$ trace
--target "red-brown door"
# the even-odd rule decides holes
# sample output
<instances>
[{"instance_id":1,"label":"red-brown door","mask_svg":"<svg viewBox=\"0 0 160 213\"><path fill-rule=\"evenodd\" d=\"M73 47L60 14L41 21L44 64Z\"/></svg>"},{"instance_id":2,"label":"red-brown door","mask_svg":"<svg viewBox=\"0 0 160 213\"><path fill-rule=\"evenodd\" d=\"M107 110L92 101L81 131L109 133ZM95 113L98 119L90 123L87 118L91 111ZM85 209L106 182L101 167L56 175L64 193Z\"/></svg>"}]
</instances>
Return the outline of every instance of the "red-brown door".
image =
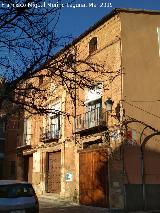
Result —
<instances>
[{"instance_id":1,"label":"red-brown door","mask_svg":"<svg viewBox=\"0 0 160 213\"><path fill-rule=\"evenodd\" d=\"M61 152L59 151L57 152L52 152L48 153L48 163L47 180L47 191L50 193L59 193L61 190Z\"/></svg>"},{"instance_id":2,"label":"red-brown door","mask_svg":"<svg viewBox=\"0 0 160 213\"><path fill-rule=\"evenodd\" d=\"M97 151L93 151L81 152L79 158L80 156L80 171L79 169L80 175L80 203L86 205L96 206L103 207L108 207L109 203L108 194L108 156L106 151L104 150L95 150Z\"/></svg>"}]
</instances>

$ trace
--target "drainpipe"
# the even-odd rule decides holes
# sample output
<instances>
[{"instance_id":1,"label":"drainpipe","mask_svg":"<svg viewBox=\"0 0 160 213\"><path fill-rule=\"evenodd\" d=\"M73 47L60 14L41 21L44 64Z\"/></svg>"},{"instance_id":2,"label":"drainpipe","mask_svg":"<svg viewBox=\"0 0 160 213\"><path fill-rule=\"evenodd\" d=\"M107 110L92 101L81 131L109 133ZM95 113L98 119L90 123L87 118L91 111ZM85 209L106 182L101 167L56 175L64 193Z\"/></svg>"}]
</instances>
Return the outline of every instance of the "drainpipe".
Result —
<instances>
[{"instance_id":1,"label":"drainpipe","mask_svg":"<svg viewBox=\"0 0 160 213\"><path fill-rule=\"evenodd\" d=\"M122 165L123 169L122 167L123 171L123 178L122 176L123 184L123 194L124 194L123 198L124 206L124 210L126 207L126 193L124 181L125 170L124 155L123 139L122 134L123 121L124 111L122 101L121 99L120 104L120 127L121 143L121 150L122 148L121 153ZM122 82L121 83L122 85ZM121 94L122 96L122 93Z\"/></svg>"},{"instance_id":2,"label":"drainpipe","mask_svg":"<svg viewBox=\"0 0 160 213\"><path fill-rule=\"evenodd\" d=\"M142 192L143 206L143 210L145 210L145 187L144 172L144 155L142 145L141 145L140 149L141 147L140 151L141 149L141 174L142 188Z\"/></svg>"},{"instance_id":3,"label":"drainpipe","mask_svg":"<svg viewBox=\"0 0 160 213\"><path fill-rule=\"evenodd\" d=\"M141 133L140 138L140 144L141 158L141 174L142 188L142 192L143 206L144 211L145 209L145 203L146 199L145 192L145 184L144 169L144 155L143 148L142 144L143 146L142 137L144 132L147 127L148 126L144 127L144 128Z\"/></svg>"}]
</instances>

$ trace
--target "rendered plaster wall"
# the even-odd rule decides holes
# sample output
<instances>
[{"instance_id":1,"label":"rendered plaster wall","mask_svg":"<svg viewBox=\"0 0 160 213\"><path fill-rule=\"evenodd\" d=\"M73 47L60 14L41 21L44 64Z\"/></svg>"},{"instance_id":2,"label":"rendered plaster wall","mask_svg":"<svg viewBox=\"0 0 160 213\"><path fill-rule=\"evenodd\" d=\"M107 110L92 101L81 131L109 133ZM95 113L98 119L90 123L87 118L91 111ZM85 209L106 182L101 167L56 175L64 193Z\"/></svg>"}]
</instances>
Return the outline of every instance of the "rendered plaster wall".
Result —
<instances>
[{"instance_id":1,"label":"rendered plaster wall","mask_svg":"<svg viewBox=\"0 0 160 213\"><path fill-rule=\"evenodd\" d=\"M123 96L125 112L129 116L146 123L157 129L159 128L159 118L160 114L158 109L160 108L159 95L160 88L159 79L160 61L159 51L159 47L157 29L160 26L159 23L160 14L142 13L128 13L124 12L120 14L122 25L122 53L123 79Z\"/></svg>"},{"instance_id":2,"label":"rendered plaster wall","mask_svg":"<svg viewBox=\"0 0 160 213\"><path fill-rule=\"evenodd\" d=\"M159 97L160 86L159 81L160 60L157 27L160 27L159 21L160 15L152 13L128 12L122 12L120 16L122 24L122 55L123 77L123 106L125 110L125 119L136 119L138 122L132 122L127 126L136 133L132 144L127 146L127 152L125 157L127 174L129 178L129 183L142 183L141 154L140 148L146 136L151 136L155 131L159 129L160 112L159 111L160 106ZM160 176L158 175L159 155L160 152L159 135L148 138L149 139L143 147L144 156L145 182L152 184L160 184ZM135 177L135 173L138 175Z\"/></svg>"}]
</instances>

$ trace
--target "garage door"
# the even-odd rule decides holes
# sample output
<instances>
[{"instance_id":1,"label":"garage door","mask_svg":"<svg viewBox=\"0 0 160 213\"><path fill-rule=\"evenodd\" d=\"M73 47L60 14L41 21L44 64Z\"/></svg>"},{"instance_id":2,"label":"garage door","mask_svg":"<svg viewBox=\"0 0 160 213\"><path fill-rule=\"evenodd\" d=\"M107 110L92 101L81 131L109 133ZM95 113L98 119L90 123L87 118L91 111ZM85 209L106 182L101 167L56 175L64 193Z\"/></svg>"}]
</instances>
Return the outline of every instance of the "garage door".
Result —
<instances>
[{"instance_id":1,"label":"garage door","mask_svg":"<svg viewBox=\"0 0 160 213\"><path fill-rule=\"evenodd\" d=\"M80 203L84 205L98 206L101 207L107 207L109 206L108 191L108 163L107 159L108 159L107 151L103 150L91 150L93 151L81 152L80 155L80 165L79 171L80 173Z\"/></svg>"}]
</instances>

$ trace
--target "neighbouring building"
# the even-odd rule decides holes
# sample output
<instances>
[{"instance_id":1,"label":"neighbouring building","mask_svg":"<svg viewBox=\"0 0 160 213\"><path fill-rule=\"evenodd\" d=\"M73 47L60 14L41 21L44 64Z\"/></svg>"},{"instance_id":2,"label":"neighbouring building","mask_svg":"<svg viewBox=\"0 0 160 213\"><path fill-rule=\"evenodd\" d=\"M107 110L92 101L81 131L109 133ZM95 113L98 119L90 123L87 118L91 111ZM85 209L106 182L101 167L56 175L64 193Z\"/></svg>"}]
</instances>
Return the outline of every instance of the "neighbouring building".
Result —
<instances>
[{"instance_id":1,"label":"neighbouring building","mask_svg":"<svg viewBox=\"0 0 160 213\"><path fill-rule=\"evenodd\" d=\"M20 122L19 131L16 160L11 160L17 164L11 166L16 168L16 177L20 179L24 179L32 182L38 194L44 194L55 193L62 197L79 202L85 205L99 206L114 209L126 209L127 211L149 209L160 209L159 199L160 185L160 171L159 167L160 159L160 137L159 139L160 101L159 95L160 87L159 81L160 75L160 11L133 10L131 9L115 9L60 52L55 58L60 56L69 49L76 46L76 60L82 60L100 65L99 70L92 75L93 82L92 87L76 88L76 98L74 105L67 91L55 81L51 83L49 80L44 79L41 82L41 87L48 85L48 90L51 90L51 96L46 100L44 104L57 113L51 113L45 116L26 114ZM85 64L81 65L74 64L77 70L84 70ZM12 144L9 139L5 142Z\"/></svg>"}]
</instances>

